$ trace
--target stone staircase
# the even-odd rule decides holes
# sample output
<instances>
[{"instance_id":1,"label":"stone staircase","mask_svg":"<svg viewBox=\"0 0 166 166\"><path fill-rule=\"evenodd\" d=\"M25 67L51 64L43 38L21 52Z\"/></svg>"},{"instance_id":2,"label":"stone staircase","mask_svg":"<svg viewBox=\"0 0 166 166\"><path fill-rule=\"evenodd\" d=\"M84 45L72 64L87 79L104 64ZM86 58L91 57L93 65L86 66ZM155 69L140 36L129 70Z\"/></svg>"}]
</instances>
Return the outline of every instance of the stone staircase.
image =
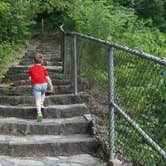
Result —
<instances>
[{"instance_id":1,"label":"stone staircase","mask_svg":"<svg viewBox=\"0 0 166 166\"><path fill-rule=\"evenodd\" d=\"M53 82L54 86L54 93L48 93L45 102L46 107L43 112L44 116L44 120L41 122L36 122L36 112L34 106L34 99L32 95L32 92L27 73L28 68L32 63L32 59L34 50L29 50L25 55L21 62L17 65L12 67L6 74L4 81L10 82L10 86L0 87L0 166L76 166L103 166L107 165L103 161L96 157L98 148L99 146L97 141L91 134L91 122L84 117L88 112L88 108L85 102L89 102L89 96L85 93L81 93L77 96L72 95L72 91L71 80L62 73L62 59L60 56L60 46L55 38L42 38L35 50L44 54L44 60L47 65L46 67Z\"/></svg>"}]
</instances>

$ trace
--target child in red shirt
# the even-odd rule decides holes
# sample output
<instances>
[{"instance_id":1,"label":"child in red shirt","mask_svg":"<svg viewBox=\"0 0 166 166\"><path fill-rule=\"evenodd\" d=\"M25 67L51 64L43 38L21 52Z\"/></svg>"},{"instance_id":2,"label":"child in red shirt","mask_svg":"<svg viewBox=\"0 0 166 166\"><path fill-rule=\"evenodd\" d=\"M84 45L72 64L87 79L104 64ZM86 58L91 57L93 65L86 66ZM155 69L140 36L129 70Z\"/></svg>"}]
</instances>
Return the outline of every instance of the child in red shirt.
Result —
<instances>
[{"instance_id":1,"label":"child in red shirt","mask_svg":"<svg viewBox=\"0 0 166 166\"><path fill-rule=\"evenodd\" d=\"M35 99L35 103L37 111L37 121L42 121L43 117L41 110L42 107L43 109L43 105L45 97L45 93L47 89L47 84L48 82L51 91L53 91L53 87L52 82L45 67L43 66L42 65L43 61L43 57L42 54L37 53L34 57L34 65L31 67L30 68L28 72L29 74L29 79L31 82L33 90L33 94Z\"/></svg>"}]
</instances>

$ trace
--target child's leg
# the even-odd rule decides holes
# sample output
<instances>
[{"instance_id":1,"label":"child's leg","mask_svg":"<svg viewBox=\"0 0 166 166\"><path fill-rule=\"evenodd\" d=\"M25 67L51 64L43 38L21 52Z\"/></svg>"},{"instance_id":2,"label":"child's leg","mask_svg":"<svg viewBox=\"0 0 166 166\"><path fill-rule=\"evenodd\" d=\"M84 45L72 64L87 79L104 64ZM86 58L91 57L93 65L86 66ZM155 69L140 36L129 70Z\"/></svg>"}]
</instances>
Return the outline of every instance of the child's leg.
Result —
<instances>
[{"instance_id":1,"label":"child's leg","mask_svg":"<svg viewBox=\"0 0 166 166\"><path fill-rule=\"evenodd\" d=\"M39 99L35 99L35 102L37 113L41 113L41 100Z\"/></svg>"},{"instance_id":2,"label":"child's leg","mask_svg":"<svg viewBox=\"0 0 166 166\"><path fill-rule=\"evenodd\" d=\"M38 121L42 121L43 117L42 113L41 112L41 96L40 85L35 85L33 88L33 92L35 100L35 104L37 112L37 119Z\"/></svg>"},{"instance_id":3,"label":"child's leg","mask_svg":"<svg viewBox=\"0 0 166 166\"><path fill-rule=\"evenodd\" d=\"M41 110L41 92L37 93L36 92L35 105L36 103L37 115L37 121L39 122L43 120L43 116ZM38 94L38 95L37 96L37 94Z\"/></svg>"},{"instance_id":4,"label":"child's leg","mask_svg":"<svg viewBox=\"0 0 166 166\"><path fill-rule=\"evenodd\" d=\"M41 93L38 86L36 85L35 87L34 85L33 92L35 100L35 105L38 113L39 112L40 114L41 110Z\"/></svg>"},{"instance_id":5,"label":"child's leg","mask_svg":"<svg viewBox=\"0 0 166 166\"><path fill-rule=\"evenodd\" d=\"M40 104L41 102L41 106L43 109L43 106L45 98L45 93L44 91L41 95L41 100Z\"/></svg>"},{"instance_id":6,"label":"child's leg","mask_svg":"<svg viewBox=\"0 0 166 166\"><path fill-rule=\"evenodd\" d=\"M42 109L44 106L43 106L45 98L45 93L47 89L47 83L44 83L42 86L41 100L41 105Z\"/></svg>"}]
</instances>

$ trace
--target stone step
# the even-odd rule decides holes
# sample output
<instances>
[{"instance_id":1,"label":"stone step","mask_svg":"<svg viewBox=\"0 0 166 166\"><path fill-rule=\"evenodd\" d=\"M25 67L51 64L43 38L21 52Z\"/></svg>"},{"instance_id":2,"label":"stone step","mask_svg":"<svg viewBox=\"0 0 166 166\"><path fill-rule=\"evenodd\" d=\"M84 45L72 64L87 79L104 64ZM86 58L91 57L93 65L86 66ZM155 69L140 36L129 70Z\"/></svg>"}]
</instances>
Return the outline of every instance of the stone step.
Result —
<instances>
[{"instance_id":1,"label":"stone step","mask_svg":"<svg viewBox=\"0 0 166 166\"><path fill-rule=\"evenodd\" d=\"M10 117L12 118L1 118L0 116L0 133L6 135L50 135L60 135L79 134L85 134L89 132L89 123L82 115L81 117L77 117L58 119L43 119L43 121L39 123L36 119L34 120L28 120L16 118Z\"/></svg>"},{"instance_id":2,"label":"stone step","mask_svg":"<svg viewBox=\"0 0 166 166\"><path fill-rule=\"evenodd\" d=\"M90 97L88 94L84 93L80 93L79 95L78 93L78 96L73 95L75 94L66 94L54 95L46 96L45 100L45 104L47 107L47 105L64 104L70 104L83 103L85 101L89 101ZM29 95L25 96L0 96L0 104L7 105L32 105L30 106L34 105L34 97L32 96L28 96Z\"/></svg>"},{"instance_id":3,"label":"stone step","mask_svg":"<svg viewBox=\"0 0 166 166\"><path fill-rule=\"evenodd\" d=\"M41 46L37 46L35 49L35 51L41 52L42 51L54 52L58 52L60 47L61 46L51 46L47 45L49 46L39 45Z\"/></svg>"},{"instance_id":4,"label":"stone step","mask_svg":"<svg viewBox=\"0 0 166 166\"><path fill-rule=\"evenodd\" d=\"M48 48L48 47L52 48L56 48L60 46L59 41L54 41L56 40L52 41L42 42L36 47L38 48L39 47L44 48Z\"/></svg>"},{"instance_id":5,"label":"stone step","mask_svg":"<svg viewBox=\"0 0 166 166\"><path fill-rule=\"evenodd\" d=\"M45 66L63 66L63 62L58 61L60 62L52 62L46 61L44 62Z\"/></svg>"},{"instance_id":6,"label":"stone step","mask_svg":"<svg viewBox=\"0 0 166 166\"><path fill-rule=\"evenodd\" d=\"M22 70L26 70L26 71L33 65L17 65L13 67L12 66L11 70L22 71ZM49 71L53 71L62 70L62 67L60 66L47 66L49 65L45 66L45 68Z\"/></svg>"},{"instance_id":7,"label":"stone step","mask_svg":"<svg viewBox=\"0 0 166 166\"><path fill-rule=\"evenodd\" d=\"M43 64L48 64L48 63L52 62L53 64L59 64L59 62L62 62L62 60L61 60L59 58L57 59L57 58L51 57L51 58L44 58L44 60L43 60ZM33 58L25 58L23 59L19 62L20 64L24 64L24 65L33 65L34 62L33 62ZM59 59L59 60L58 60ZM46 66L46 65L45 66Z\"/></svg>"},{"instance_id":8,"label":"stone step","mask_svg":"<svg viewBox=\"0 0 166 166\"><path fill-rule=\"evenodd\" d=\"M97 158L92 156L93 155L85 154L80 154L78 155L66 156L48 157L50 156L40 157L18 157L16 158L8 156L0 156L0 165L3 166L106 166L106 163L100 159Z\"/></svg>"},{"instance_id":9,"label":"stone step","mask_svg":"<svg viewBox=\"0 0 166 166\"><path fill-rule=\"evenodd\" d=\"M30 85L25 86L27 85L23 86L19 86L15 87L12 86L8 87L0 87L0 96L8 95L11 96L16 96L25 94L27 95L31 95L32 93L32 86ZM48 92L46 92L46 95L49 94L47 95L52 94L68 94L73 92L72 86L70 84L68 85L62 85L54 86L53 89L54 89L53 93L50 93L48 89Z\"/></svg>"},{"instance_id":10,"label":"stone step","mask_svg":"<svg viewBox=\"0 0 166 166\"><path fill-rule=\"evenodd\" d=\"M48 60L44 60L43 63L44 66L62 66L63 65L62 61L54 61ZM27 59L28 60L23 60L19 62L19 65L33 65L33 60L29 60Z\"/></svg>"},{"instance_id":11,"label":"stone step","mask_svg":"<svg viewBox=\"0 0 166 166\"><path fill-rule=\"evenodd\" d=\"M37 49L35 51L40 53L44 55L44 56L47 55L60 55L60 51L56 49L50 48L43 49L39 48L35 48Z\"/></svg>"},{"instance_id":12,"label":"stone step","mask_svg":"<svg viewBox=\"0 0 166 166\"><path fill-rule=\"evenodd\" d=\"M47 41L43 41L40 43L39 43L38 47L43 47L44 48L51 47L55 48L55 47L59 46L59 41L51 40L52 41L48 40Z\"/></svg>"},{"instance_id":13,"label":"stone step","mask_svg":"<svg viewBox=\"0 0 166 166\"><path fill-rule=\"evenodd\" d=\"M45 48L49 48L47 47L53 48L57 48L59 46L59 42L58 42L54 40L55 41L50 41L38 43L40 44L36 47L39 48L37 47Z\"/></svg>"},{"instance_id":14,"label":"stone step","mask_svg":"<svg viewBox=\"0 0 166 166\"><path fill-rule=\"evenodd\" d=\"M18 65L16 66L15 66L9 69L7 73L7 74L11 75L10 74L14 75L13 74L23 73L27 73L29 68L32 66L26 65L22 66L24 65ZM45 66L45 67L49 73L53 72L51 73L57 73L62 72L62 66Z\"/></svg>"},{"instance_id":15,"label":"stone step","mask_svg":"<svg viewBox=\"0 0 166 166\"><path fill-rule=\"evenodd\" d=\"M28 76L28 72L24 73L20 73L16 74L18 73L12 74L7 74L4 80L8 80L12 81L19 80L27 80ZM52 79L64 79L65 78L65 74L61 73L58 73L50 72L49 75L51 78Z\"/></svg>"},{"instance_id":16,"label":"stone step","mask_svg":"<svg viewBox=\"0 0 166 166\"><path fill-rule=\"evenodd\" d=\"M62 85L66 85L71 84L71 80L67 79L57 79L51 78L52 80L53 85L57 85L55 86ZM28 85L30 84L29 80L15 80L17 81L12 81L14 82L10 84L13 86L17 86Z\"/></svg>"},{"instance_id":17,"label":"stone step","mask_svg":"<svg viewBox=\"0 0 166 166\"><path fill-rule=\"evenodd\" d=\"M51 61L62 61L62 59L59 54L55 53L53 54L52 52L52 54L48 52L47 51L44 55L43 53L43 60L46 61L50 60ZM31 60L33 63L33 60L35 53L28 52L26 53L25 54L23 58L23 61Z\"/></svg>"},{"instance_id":18,"label":"stone step","mask_svg":"<svg viewBox=\"0 0 166 166\"><path fill-rule=\"evenodd\" d=\"M25 157L45 156L49 156L70 155L81 154L83 153L94 154L97 150L98 145L96 139L91 137L88 135L73 134L75 135L60 136L52 135L37 135L29 136L31 135L25 136L18 136L0 135L0 155L7 155L16 157L20 156L21 157L27 156Z\"/></svg>"},{"instance_id":19,"label":"stone step","mask_svg":"<svg viewBox=\"0 0 166 166\"><path fill-rule=\"evenodd\" d=\"M44 115L44 118L68 118L77 116L81 116L88 112L88 110L87 106L83 103L84 104L77 104L59 105L53 105L45 107L46 108L42 111ZM29 106L12 106L0 105L0 116L3 117L14 117L28 119L36 119L36 111L35 107Z\"/></svg>"},{"instance_id":20,"label":"stone step","mask_svg":"<svg viewBox=\"0 0 166 166\"><path fill-rule=\"evenodd\" d=\"M44 66L62 66L63 64L60 60L59 62L57 61L51 61L53 62L48 61L44 61L43 65L44 63ZM18 64L23 65L32 65L32 60L27 60L29 61L22 61Z\"/></svg>"},{"instance_id":21,"label":"stone step","mask_svg":"<svg viewBox=\"0 0 166 166\"><path fill-rule=\"evenodd\" d=\"M45 56L47 54L55 54L60 55L60 50L57 49L59 48L47 48L45 49L36 47L36 49L34 50L29 50L25 53L26 57L27 55L32 57L32 55L33 57L36 52L40 53L44 54L42 53L47 53L42 56Z\"/></svg>"}]
</instances>

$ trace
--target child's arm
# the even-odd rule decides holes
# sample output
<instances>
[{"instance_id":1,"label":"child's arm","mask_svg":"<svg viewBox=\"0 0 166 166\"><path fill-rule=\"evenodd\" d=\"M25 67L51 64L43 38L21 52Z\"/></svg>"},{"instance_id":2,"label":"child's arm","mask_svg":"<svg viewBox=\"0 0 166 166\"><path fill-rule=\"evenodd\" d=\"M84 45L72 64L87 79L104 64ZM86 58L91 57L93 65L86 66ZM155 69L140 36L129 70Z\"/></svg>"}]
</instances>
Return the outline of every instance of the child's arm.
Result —
<instances>
[{"instance_id":1,"label":"child's arm","mask_svg":"<svg viewBox=\"0 0 166 166\"><path fill-rule=\"evenodd\" d=\"M31 81L31 73L29 68L28 73L28 79L30 83Z\"/></svg>"},{"instance_id":2,"label":"child's arm","mask_svg":"<svg viewBox=\"0 0 166 166\"><path fill-rule=\"evenodd\" d=\"M31 83L31 76L27 77L29 78L28 81L29 79L29 83Z\"/></svg>"},{"instance_id":3,"label":"child's arm","mask_svg":"<svg viewBox=\"0 0 166 166\"><path fill-rule=\"evenodd\" d=\"M46 79L49 85L50 91L53 92L53 87L52 82L49 76L46 76Z\"/></svg>"}]
</instances>

